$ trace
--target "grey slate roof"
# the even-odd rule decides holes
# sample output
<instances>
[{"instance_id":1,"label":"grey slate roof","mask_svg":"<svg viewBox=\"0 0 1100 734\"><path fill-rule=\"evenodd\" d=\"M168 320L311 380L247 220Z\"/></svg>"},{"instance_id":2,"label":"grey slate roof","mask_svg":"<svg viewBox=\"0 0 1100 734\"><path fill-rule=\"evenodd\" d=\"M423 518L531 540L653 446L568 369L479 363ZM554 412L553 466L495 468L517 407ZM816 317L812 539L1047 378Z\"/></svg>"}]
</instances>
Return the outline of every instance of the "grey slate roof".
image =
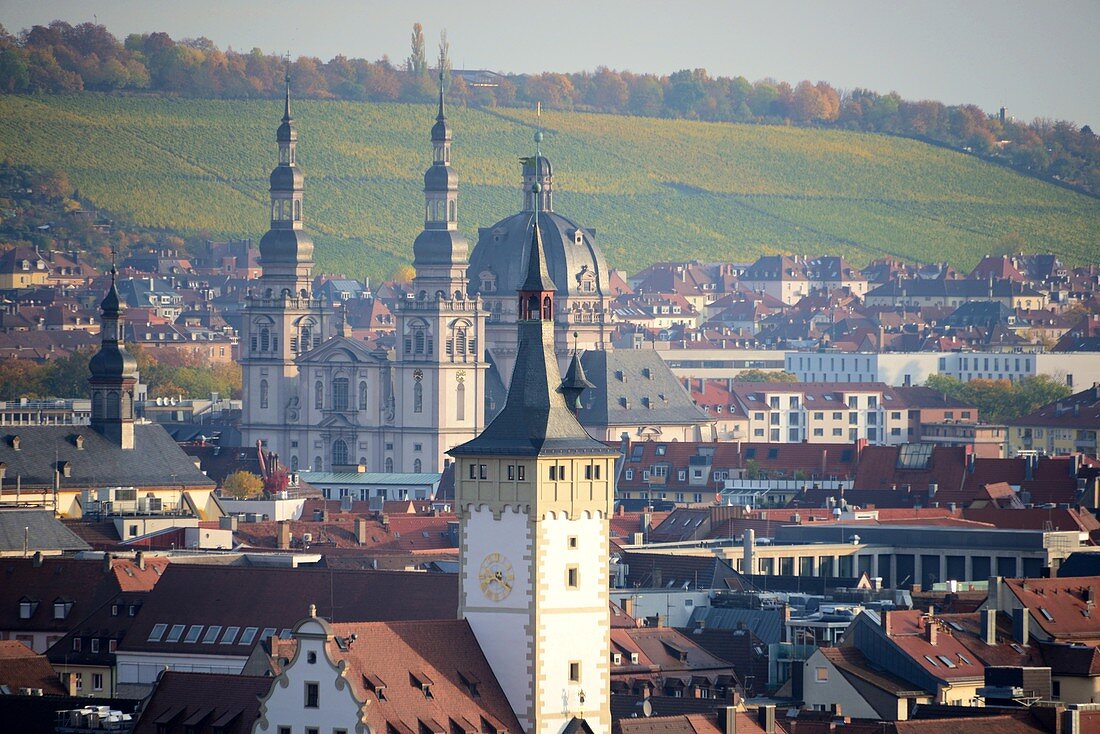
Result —
<instances>
[{"instance_id":1,"label":"grey slate roof","mask_svg":"<svg viewBox=\"0 0 1100 734\"><path fill-rule=\"evenodd\" d=\"M638 350L618 350L611 352L589 350L582 355L581 361L586 377L595 386L582 393L581 400L580 422L587 426L601 426L647 424L709 424L714 422L696 406L685 389L656 351L642 349Z\"/></svg>"},{"instance_id":2,"label":"grey slate roof","mask_svg":"<svg viewBox=\"0 0 1100 734\"><path fill-rule=\"evenodd\" d=\"M698 607L693 610L688 626L692 628L697 627L699 622L704 623L704 629L736 630L741 623L765 643L779 643L782 638L783 625L781 613L775 609L753 609L729 607Z\"/></svg>"},{"instance_id":3,"label":"grey slate roof","mask_svg":"<svg viewBox=\"0 0 1100 734\"><path fill-rule=\"evenodd\" d=\"M20 477L23 486L29 488L52 487L57 464L68 462L72 473L61 478L62 488L124 486L143 487L162 486L211 487L215 484L197 468L192 459L172 439L162 426L155 424L137 424L135 428L135 449L123 450L88 426L32 426L6 427L0 434L0 460L6 467L6 482L11 483ZM12 439L17 435L20 439L20 450L15 450ZM77 448L77 435L84 437L83 449Z\"/></svg>"},{"instance_id":4,"label":"grey slate roof","mask_svg":"<svg viewBox=\"0 0 1100 734\"><path fill-rule=\"evenodd\" d=\"M44 510L0 510L0 553L9 552L21 552L24 547L24 538L25 528L30 553L37 551L74 551L91 550L91 546L75 534L60 521L55 518L52 512Z\"/></svg>"},{"instance_id":5,"label":"grey slate roof","mask_svg":"<svg viewBox=\"0 0 1100 734\"><path fill-rule=\"evenodd\" d=\"M450 450L451 456L497 454L521 456L561 454L613 455L616 451L590 437L568 409L560 389L561 378L555 355L553 322L525 321L518 324L519 347L506 403L503 409L477 438Z\"/></svg>"}]
</instances>

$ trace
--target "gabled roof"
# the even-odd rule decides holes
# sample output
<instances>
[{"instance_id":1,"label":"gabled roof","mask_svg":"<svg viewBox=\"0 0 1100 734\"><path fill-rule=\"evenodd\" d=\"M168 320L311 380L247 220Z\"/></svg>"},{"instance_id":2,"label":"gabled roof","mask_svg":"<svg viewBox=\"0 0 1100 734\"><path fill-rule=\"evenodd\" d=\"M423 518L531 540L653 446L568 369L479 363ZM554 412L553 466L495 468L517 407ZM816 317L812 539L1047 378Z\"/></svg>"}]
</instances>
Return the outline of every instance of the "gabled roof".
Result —
<instances>
[{"instance_id":1,"label":"gabled roof","mask_svg":"<svg viewBox=\"0 0 1100 734\"><path fill-rule=\"evenodd\" d=\"M279 634L294 627L310 604L315 604L319 614L338 621L359 620L454 619L458 612L458 579L456 575L403 572L209 566L172 564L144 604L136 622L120 649L132 651L210 654L246 656L268 628ZM215 625L223 628L216 642L202 643ZM223 639L229 626L241 628L231 641ZM240 642L247 627L256 628L252 640ZM183 625L179 635L172 635L173 626ZM153 633L156 625L165 625L159 636ZM188 632L199 637L188 643Z\"/></svg>"},{"instance_id":2,"label":"gabled roof","mask_svg":"<svg viewBox=\"0 0 1100 734\"><path fill-rule=\"evenodd\" d=\"M151 590L160 578L152 566L147 564L147 571L141 571L131 560L113 559L109 572L103 560L84 560L46 557L38 567L33 559L0 558L0 630L69 630L90 613L123 591ZM29 618L21 618L20 601L31 601L34 606ZM54 605L57 601L71 605L61 619L55 618Z\"/></svg>"},{"instance_id":3,"label":"gabled roof","mask_svg":"<svg viewBox=\"0 0 1100 734\"><path fill-rule=\"evenodd\" d=\"M213 488L214 483L197 468L194 462L173 440L161 425L152 423L134 425L134 450L124 450L88 426L43 425L6 427L0 434L0 462L6 464L7 477L21 477L23 486L36 489L53 487L56 469L61 464L67 464L71 474L60 479L62 489L121 486L142 488L160 486ZM83 436L83 448L78 448L77 436ZM14 437L19 437L19 449L15 448Z\"/></svg>"},{"instance_id":4,"label":"gabled roof","mask_svg":"<svg viewBox=\"0 0 1100 734\"><path fill-rule=\"evenodd\" d=\"M25 541L27 552L32 553L39 551L49 552L90 550L91 546L74 533L59 520L55 518L52 511L40 510L0 510L0 554L23 552Z\"/></svg>"},{"instance_id":5,"label":"gabled roof","mask_svg":"<svg viewBox=\"0 0 1100 734\"><path fill-rule=\"evenodd\" d=\"M273 679L256 676L179 672L168 670L161 674L137 721L133 734L232 734L246 734L251 732L259 711L260 697L270 689Z\"/></svg>"},{"instance_id":6,"label":"gabled roof","mask_svg":"<svg viewBox=\"0 0 1100 734\"><path fill-rule=\"evenodd\" d=\"M0 691L18 694L22 688L41 689L45 695L64 695L67 691L60 683L58 678L46 657L36 653L21 642L10 640L0 640Z\"/></svg>"},{"instance_id":7,"label":"gabled roof","mask_svg":"<svg viewBox=\"0 0 1100 734\"><path fill-rule=\"evenodd\" d=\"M717 557L677 555L624 551L619 562L629 566L626 583L628 587L651 588L727 589L732 587L740 589L740 575L725 561Z\"/></svg>"},{"instance_id":8,"label":"gabled roof","mask_svg":"<svg viewBox=\"0 0 1100 734\"><path fill-rule=\"evenodd\" d=\"M1075 640L1100 642L1100 615L1095 605L1100 596L1100 577L1069 577L1065 578L1004 579L1006 587L1030 613L1032 620L1051 638L1057 641Z\"/></svg>"},{"instance_id":9,"label":"gabled roof","mask_svg":"<svg viewBox=\"0 0 1100 734\"><path fill-rule=\"evenodd\" d=\"M583 353L581 360L586 376L595 386L581 394L582 408L579 415L582 424L595 427L647 424L659 425L676 424L708 425L714 421L694 405L688 393L658 353L653 350L588 350Z\"/></svg>"},{"instance_id":10,"label":"gabled roof","mask_svg":"<svg viewBox=\"0 0 1100 734\"><path fill-rule=\"evenodd\" d=\"M451 619L431 622L380 622L331 624L333 639L326 644L326 651L334 662L348 664L345 677L357 699L366 702L362 710L372 732L390 731L387 724L400 731L403 723L413 732L425 730L417 723L435 721L447 731L455 731L452 722L462 724L467 731L485 731L485 724L512 734L521 734L522 730L468 623L464 620ZM424 686L430 687L431 697L425 695ZM384 686L380 696L377 689Z\"/></svg>"}]
</instances>

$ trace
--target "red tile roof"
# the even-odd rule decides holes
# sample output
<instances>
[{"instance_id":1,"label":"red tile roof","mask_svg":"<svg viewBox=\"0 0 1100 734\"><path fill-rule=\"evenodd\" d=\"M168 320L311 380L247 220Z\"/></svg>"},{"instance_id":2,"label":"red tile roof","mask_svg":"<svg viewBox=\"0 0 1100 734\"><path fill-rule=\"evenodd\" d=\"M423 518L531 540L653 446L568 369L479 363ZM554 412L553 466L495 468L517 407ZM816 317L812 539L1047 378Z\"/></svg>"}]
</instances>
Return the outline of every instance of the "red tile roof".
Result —
<instances>
[{"instance_id":1,"label":"red tile roof","mask_svg":"<svg viewBox=\"0 0 1100 734\"><path fill-rule=\"evenodd\" d=\"M934 645L928 638L927 629L929 622L921 611L917 610L887 612L890 622L889 636L892 642L914 662L921 666L927 673L940 680L949 681L960 679L983 679L985 666L977 660L965 645L951 634L951 628L934 619L930 623L936 626L936 641ZM947 658L952 665L945 664L940 656Z\"/></svg>"},{"instance_id":2,"label":"red tile roof","mask_svg":"<svg viewBox=\"0 0 1100 734\"><path fill-rule=\"evenodd\" d=\"M0 687L6 687L11 693L18 694L21 688L42 689L46 695L64 695L68 692L61 684L51 665L44 655L37 654L21 642L5 640L0 640Z\"/></svg>"},{"instance_id":3,"label":"red tile roof","mask_svg":"<svg viewBox=\"0 0 1100 734\"><path fill-rule=\"evenodd\" d=\"M267 693L273 683L271 678L253 676L165 671L160 676L136 723L133 734L250 734L259 710L259 697Z\"/></svg>"},{"instance_id":4,"label":"red tile roof","mask_svg":"<svg viewBox=\"0 0 1100 734\"><path fill-rule=\"evenodd\" d=\"M1029 609L1032 620L1055 641L1084 641L1100 643L1100 615L1094 603L1100 598L1100 577L1070 577L1066 578L1004 579L1007 590L1014 594L1021 604Z\"/></svg>"},{"instance_id":5,"label":"red tile roof","mask_svg":"<svg viewBox=\"0 0 1100 734\"><path fill-rule=\"evenodd\" d=\"M458 579L456 575L411 572L237 567L172 564L144 604L120 649L135 651L234 655L247 656L253 643L204 644L200 642L186 643L186 633L176 642L165 642L173 625L203 628L200 638L211 626L274 629L277 633L291 628L303 617L310 604L315 604L320 615L339 621L368 621L456 619L458 606ZM168 631L159 642L147 641L156 624L168 625Z\"/></svg>"}]
</instances>

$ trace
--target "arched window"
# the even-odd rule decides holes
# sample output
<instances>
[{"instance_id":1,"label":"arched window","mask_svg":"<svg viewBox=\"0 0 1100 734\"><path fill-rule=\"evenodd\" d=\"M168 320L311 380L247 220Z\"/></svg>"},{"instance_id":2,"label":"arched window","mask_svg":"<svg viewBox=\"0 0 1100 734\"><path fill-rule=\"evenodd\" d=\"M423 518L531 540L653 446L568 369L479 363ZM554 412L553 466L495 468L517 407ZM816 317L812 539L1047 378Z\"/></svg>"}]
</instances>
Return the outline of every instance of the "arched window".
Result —
<instances>
[{"instance_id":1,"label":"arched window","mask_svg":"<svg viewBox=\"0 0 1100 734\"><path fill-rule=\"evenodd\" d=\"M300 351L308 351L311 347L311 331L310 327L306 326L301 329L300 347Z\"/></svg>"},{"instance_id":2,"label":"arched window","mask_svg":"<svg viewBox=\"0 0 1100 734\"><path fill-rule=\"evenodd\" d=\"M537 296L531 295L528 300L527 313L522 317L526 320L529 319L536 318L539 311Z\"/></svg>"},{"instance_id":3,"label":"arched window","mask_svg":"<svg viewBox=\"0 0 1100 734\"><path fill-rule=\"evenodd\" d=\"M294 221L301 221L301 200L294 200Z\"/></svg>"},{"instance_id":4,"label":"arched window","mask_svg":"<svg viewBox=\"0 0 1100 734\"><path fill-rule=\"evenodd\" d=\"M337 439L332 443L332 462L333 466L344 465L348 464L348 449L347 445L343 440Z\"/></svg>"},{"instance_id":5,"label":"arched window","mask_svg":"<svg viewBox=\"0 0 1100 734\"><path fill-rule=\"evenodd\" d=\"M467 344L466 327L461 327L457 329L456 344L456 353L460 355L465 355L467 352Z\"/></svg>"},{"instance_id":6,"label":"arched window","mask_svg":"<svg viewBox=\"0 0 1100 734\"><path fill-rule=\"evenodd\" d=\"M315 408L319 410L323 409L324 403L324 387L322 382L319 379L315 384Z\"/></svg>"},{"instance_id":7,"label":"arched window","mask_svg":"<svg viewBox=\"0 0 1100 734\"><path fill-rule=\"evenodd\" d=\"M458 421L464 421L466 412L465 387L465 383L458 383L456 390L456 417Z\"/></svg>"},{"instance_id":8,"label":"arched window","mask_svg":"<svg viewBox=\"0 0 1100 734\"><path fill-rule=\"evenodd\" d=\"M416 354L423 354L425 350L425 335L423 329L417 329L414 335L414 350Z\"/></svg>"},{"instance_id":9,"label":"arched window","mask_svg":"<svg viewBox=\"0 0 1100 734\"><path fill-rule=\"evenodd\" d=\"M349 380L342 377L336 378L332 381L332 409L339 411L346 411L349 407Z\"/></svg>"},{"instance_id":10,"label":"arched window","mask_svg":"<svg viewBox=\"0 0 1100 734\"><path fill-rule=\"evenodd\" d=\"M268 381L265 379L260 381L260 407L264 409L268 408L268 392L269 388Z\"/></svg>"},{"instance_id":11,"label":"arched window","mask_svg":"<svg viewBox=\"0 0 1100 734\"><path fill-rule=\"evenodd\" d=\"M452 200L449 203L449 215L448 217L450 222L455 222L457 218L456 213L457 205L456 201Z\"/></svg>"},{"instance_id":12,"label":"arched window","mask_svg":"<svg viewBox=\"0 0 1100 734\"><path fill-rule=\"evenodd\" d=\"M291 470L293 473L297 473L299 469L299 461L297 455L292 455L290 463Z\"/></svg>"},{"instance_id":13,"label":"arched window","mask_svg":"<svg viewBox=\"0 0 1100 734\"><path fill-rule=\"evenodd\" d=\"M386 473L393 473L393 458L387 457L384 464Z\"/></svg>"},{"instance_id":14,"label":"arched window","mask_svg":"<svg viewBox=\"0 0 1100 734\"><path fill-rule=\"evenodd\" d=\"M260 349L263 353L269 351L271 346L271 336L268 327L263 327L260 332Z\"/></svg>"},{"instance_id":15,"label":"arched window","mask_svg":"<svg viewBox=\"0 0 1100 734\"><path fill-rule=\"evenodd\" d=\"M414 473L422 473L422 462L419 458L414 461Z\"/></svg>"},{"instance_id":16,"label":"arched window","mask_svg":"<svg viewBox=\"0 0 1100 734\"><path fill-rule=\"evenodd\" d=\"M322 471L323 467L322 460L320 456L315 456L314 463L312 469L314 471Z\"/></svg>"},{"instance_id":17,"label":"arched window","mask_svg":"<svg viewBox=\"0 0 1100 734\"><path fill-rule=\"evenodd\" d=\"M97 392L93 397L92 414L93 418L100 420L104 418L105 414L105 395L101 392Z\"/></svg>"},{"instance_id":18,"label":"arched window","mask_svg":"<svg viewBox=\"0 0 1100 734\"><path fill-rule=\"evenodd\" d=\"M542 320L547 321L552 319L552 302L550 296L546 296L543 298L542 309Z\"/></svg>"},{"instance_id":19,"label":"arched window","mask_svg":"<svg viewBox=\"0 0 1100 734\"><path fill-rule=\"evenodd\" d=\"M415 382L413 391L414 403L414 413L423 413L423 391L421 382Z\"/></svg>"},{"instance_id":20,"label":"arched window","mask_svg":"<svg viewBox=\"0 0 1100 734\"><path fill-rule=\"evenodd\" d=\"M366 410L368 406L368 386L366 381L359 381L358 394L358 410Z\"/></svg>"},{"instance_id":21,"label":"arched window","mask_svg":"<svg viewBox=\"0 0 1100 734\"><path fill-rule=\"evenodd\" d=\"M119 394L114 391L109 391L106 396L106 419L118 419L120 416L119 405Z\"/></svg>"},{"instance_id":22,"label":"arched window","mask_svg":"<svg viewBox=\"0 0 1100 734\"><path fill-rule=\"evenodd\" d=\"M273 201L272 203L271 218L273 220L278 220L278 203Z\"/></svg>"}]
</instances>

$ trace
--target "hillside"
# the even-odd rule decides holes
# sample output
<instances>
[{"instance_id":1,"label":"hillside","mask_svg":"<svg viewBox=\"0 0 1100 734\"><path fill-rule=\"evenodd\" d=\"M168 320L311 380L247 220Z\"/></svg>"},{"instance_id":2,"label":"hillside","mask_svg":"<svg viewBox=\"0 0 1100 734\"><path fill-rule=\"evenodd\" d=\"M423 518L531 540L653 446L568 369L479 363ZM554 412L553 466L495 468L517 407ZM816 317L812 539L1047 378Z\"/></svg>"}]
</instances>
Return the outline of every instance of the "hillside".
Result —
<instances>
[{"instance_id":1,"label":"hillside","mask_svg":"<svg viewBox=\"0 0 1100 734\"><path fill-rule=\"evenodd\" d=\"M660 259L749 260L765 252L840 253L859 263L887 254L918 260L947 259L960 268L970 268L1005 236L1016 232L1030 251L1053 251L1075 264L1100 256L1100 202L951 151L900 138L803 128L695 122L553 112L542 117L547 136L542 148L555 164L556 208L595 230L612 266L632 271ZM274 132L281 110L278 102L172 99L83 94L66 96L0 96L0 156L15 162L67 170L83 196L102 208L134 218L138 224L194 233L258 237L266 230L266 177L275 160ZM427 137L434 110L421 105L307 101L294 104L300 133L299 158L306 174L306 220L317 241L320 269L357 276L386 277L411 259L411 243L421 225L421 177L430 155ZM456 138L453 160L460 177L460 226L469 235L518 209L518 157L530 154L533 114L515 110L451 109Z\"/></svg>"}]
</instances>

